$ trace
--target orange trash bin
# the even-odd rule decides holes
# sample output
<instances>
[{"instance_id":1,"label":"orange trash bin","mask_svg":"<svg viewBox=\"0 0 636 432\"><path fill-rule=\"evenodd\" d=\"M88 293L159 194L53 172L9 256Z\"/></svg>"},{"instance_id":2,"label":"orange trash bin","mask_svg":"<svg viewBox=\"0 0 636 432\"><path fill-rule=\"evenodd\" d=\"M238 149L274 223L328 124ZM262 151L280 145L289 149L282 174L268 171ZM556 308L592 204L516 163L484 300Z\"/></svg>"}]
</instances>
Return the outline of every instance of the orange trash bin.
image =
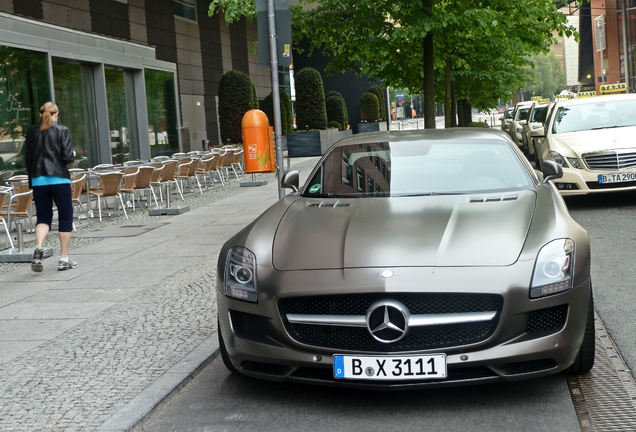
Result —
<instances>
[{"instance_id":1,"label":"orange trash bin","mask_svg":"<svg viewBox=\"0 0 636 432\"><path fill-rule=\"evenodd\" d=\"M254 109L245 113L242 120L242 130L244 151L245 173L255 173L276 172L275 157L273 146L273 134L266 114L260 110Z\"/></svg>"}]
</instances>

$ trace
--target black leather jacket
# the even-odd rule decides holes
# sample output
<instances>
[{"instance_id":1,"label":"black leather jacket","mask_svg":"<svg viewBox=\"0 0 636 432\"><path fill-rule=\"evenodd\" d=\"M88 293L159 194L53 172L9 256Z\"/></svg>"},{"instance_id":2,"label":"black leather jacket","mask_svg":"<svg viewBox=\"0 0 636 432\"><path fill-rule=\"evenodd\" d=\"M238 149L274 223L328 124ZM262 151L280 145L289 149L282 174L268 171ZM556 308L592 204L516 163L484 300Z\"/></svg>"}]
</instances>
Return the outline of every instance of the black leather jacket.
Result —
<instances>
[{"instance_id":1,"label":"black leather jacket","mask_svg":"<svg viewBox=\"0 0 636 432\"><path fill-rule=\"evenodd\" d=\"M70 179L70 174L66 165L74 161L74 154L70 134L67 128L61 125L53 124L47 131L40 131L39 125L34 126L27 131L26 142L26 153L25 157L27 170L29 178L29 185L31 185L31 179L40 176L56 176Z\"/></svg>"}]
</instances>

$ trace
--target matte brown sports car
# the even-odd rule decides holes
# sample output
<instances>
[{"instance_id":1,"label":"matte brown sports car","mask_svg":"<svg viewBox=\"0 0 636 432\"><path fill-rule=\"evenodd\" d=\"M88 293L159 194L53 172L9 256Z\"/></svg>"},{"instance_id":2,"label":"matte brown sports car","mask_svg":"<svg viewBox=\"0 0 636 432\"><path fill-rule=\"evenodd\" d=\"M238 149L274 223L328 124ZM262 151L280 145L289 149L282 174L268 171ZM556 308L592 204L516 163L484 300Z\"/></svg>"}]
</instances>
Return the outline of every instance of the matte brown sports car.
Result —
<instances>
[{"instance_id":1,"label":"matte brown sports car","mask_svg":"<svg viewBox=\"0 0 636 432\"><path fill-rule=\"evenodd\" d=\"M286 172L282 184L294 190L225 243L219 256L217 288L220 350L227 368L256 378L366 387L412 387L529 378L565 371L580 373L590 369L594 361L594 333L588 233L572 220L558 191L549 180L560 176L563 170L552 161L543 162L544 173L534 171L515 144L502 132L479 129L455 129L396 133L361 134L337 143L317 164L307 182L298 192L298 171Z\"/></svg>"}]
</instances>

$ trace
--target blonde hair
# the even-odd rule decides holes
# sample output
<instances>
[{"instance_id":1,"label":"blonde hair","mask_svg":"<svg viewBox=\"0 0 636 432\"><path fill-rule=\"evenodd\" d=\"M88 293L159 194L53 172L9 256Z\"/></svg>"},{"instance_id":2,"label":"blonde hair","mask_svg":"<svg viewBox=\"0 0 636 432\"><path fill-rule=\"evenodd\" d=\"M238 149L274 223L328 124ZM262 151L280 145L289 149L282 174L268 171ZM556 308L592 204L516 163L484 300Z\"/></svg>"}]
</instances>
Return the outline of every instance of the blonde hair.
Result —
<instances>
[{"instance_id":1,"label":"blonde hair","mask_svg":"<svg viewBox=\"0 0 636 432\"><path fill-rule=\"evenodd\" d=\"M40 109L40 130L43 131L47 130L51 127L52 121L52 115L57 113L58 109L57 105L50 101L47 101Z\"/></svg>"}]
</instances>

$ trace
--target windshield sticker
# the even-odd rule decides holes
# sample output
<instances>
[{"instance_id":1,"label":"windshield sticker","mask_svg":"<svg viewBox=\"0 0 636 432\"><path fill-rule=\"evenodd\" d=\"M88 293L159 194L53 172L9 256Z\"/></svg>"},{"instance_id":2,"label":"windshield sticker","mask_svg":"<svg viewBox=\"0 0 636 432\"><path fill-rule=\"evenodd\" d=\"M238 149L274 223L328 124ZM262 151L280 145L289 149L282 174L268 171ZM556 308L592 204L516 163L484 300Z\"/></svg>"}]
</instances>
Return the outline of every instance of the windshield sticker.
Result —
<instances>
[{"instance_id":1,"label":"windshield sticker","mask_svg":"<svg viewBox=\"0 0 636 432\"><path fill-rule=\"evenodd\" d=\"M316 185L312 185L309 190L310 193L314 193L318 192L321 188L321 184L314 184Z\"/></svg>"}]
</instances>

